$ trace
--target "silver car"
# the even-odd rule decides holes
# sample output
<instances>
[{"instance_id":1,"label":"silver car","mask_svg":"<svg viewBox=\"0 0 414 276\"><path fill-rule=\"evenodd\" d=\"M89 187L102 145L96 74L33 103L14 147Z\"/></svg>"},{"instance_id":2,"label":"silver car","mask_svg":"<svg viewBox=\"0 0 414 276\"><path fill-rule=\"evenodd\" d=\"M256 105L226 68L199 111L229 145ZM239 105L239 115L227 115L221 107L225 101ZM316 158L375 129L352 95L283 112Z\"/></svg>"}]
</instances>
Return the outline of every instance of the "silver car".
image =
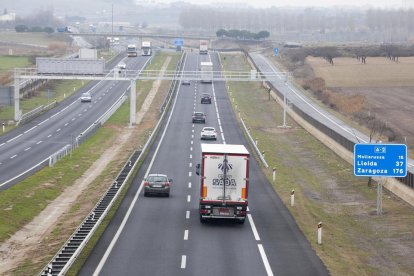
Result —
<instances>
[{"instance_id":1,"label":"silver car","mask_svg":"<svg viewBox=\"0 0 414 276\"><path fill-rule=\"evenodd\" d=\"M170 194L171 185L173 181L173 180L168 178L167 175L163 174L151 174L145 179L144 180L144 196L148 196L150 194L157 194L166 195L168 198Z\"/></svg>"},{"instance_id":2,"label":"silver car","mask_svg":"<svg viewBox=\"0 0 414 276\"><path fill-rule=\"evenodd\" d=\"M201 132L201 140L208 139L216 140L217 138L217 133L214 127L204 127Z\"/></svg>"},{"instance_id":3,"label":"silver car","mask_svg":"<svg viewBox=\"0 0 414 276\"><path fill-rule=\"evenodd\" d=\"M91 102L91 94L88 92L86 92L82 94L80 98L81 102Z\"/></svg>"}]
</instances>

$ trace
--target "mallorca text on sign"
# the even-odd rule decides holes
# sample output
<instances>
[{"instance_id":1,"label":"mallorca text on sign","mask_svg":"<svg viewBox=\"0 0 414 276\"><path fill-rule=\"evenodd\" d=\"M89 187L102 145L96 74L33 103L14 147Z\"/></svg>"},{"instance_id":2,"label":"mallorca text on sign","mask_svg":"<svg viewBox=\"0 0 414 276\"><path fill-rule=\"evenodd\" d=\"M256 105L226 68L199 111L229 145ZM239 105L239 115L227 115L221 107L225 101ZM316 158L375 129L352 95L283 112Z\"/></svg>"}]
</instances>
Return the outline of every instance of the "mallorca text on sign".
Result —
<instances>
[{"instance_id":1,"label":"mallorca text on sign","mask_svg":"<svg viewBox=\"0 0 414 276\"><path fill-rule=\"evenodd\" d=\"M355 144L354 149L354 174L357 176L367 176L390 177L405 177L407 173L407 147L403 144Z\"/></svg>"}]
</instances>

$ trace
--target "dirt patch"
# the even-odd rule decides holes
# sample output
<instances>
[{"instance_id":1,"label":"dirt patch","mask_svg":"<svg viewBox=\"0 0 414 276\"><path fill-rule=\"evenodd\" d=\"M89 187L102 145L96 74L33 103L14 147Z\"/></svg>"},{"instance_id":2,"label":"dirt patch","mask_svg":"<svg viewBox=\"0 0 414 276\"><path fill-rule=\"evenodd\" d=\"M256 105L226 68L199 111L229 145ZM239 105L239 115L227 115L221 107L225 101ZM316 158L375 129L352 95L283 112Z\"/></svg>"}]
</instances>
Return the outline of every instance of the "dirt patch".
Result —
<instances>
[{"instance_id":1,"label":"dirt patch","mask_svg":"<svg viewBox=\"0 0 414 276\"><path fill-rule=\"evenodd\" d=\"M159 109L167 91L166 89L160 89L164 84L160 81L155 81L150 91L137 115L137 127L132 128L107 125L103 127L118 129L117 143L105 151L101 156L72 186L67 188L63 193L50 204L35 218L9 239L0 245L0 275L12 275L20 267L40 265L51 258L58 249L90 211L97 201L112 182L120 167L133 150L140 147L144 140L146 133L154 127L160 116ZM164 63L162 70L166 69L172 57L168 57ZM103 176L109 165L114 163L118 164L108 169L112 172ZM42 186L47 187L51 183L46 183Z\"/></svg>"}]
</instances>

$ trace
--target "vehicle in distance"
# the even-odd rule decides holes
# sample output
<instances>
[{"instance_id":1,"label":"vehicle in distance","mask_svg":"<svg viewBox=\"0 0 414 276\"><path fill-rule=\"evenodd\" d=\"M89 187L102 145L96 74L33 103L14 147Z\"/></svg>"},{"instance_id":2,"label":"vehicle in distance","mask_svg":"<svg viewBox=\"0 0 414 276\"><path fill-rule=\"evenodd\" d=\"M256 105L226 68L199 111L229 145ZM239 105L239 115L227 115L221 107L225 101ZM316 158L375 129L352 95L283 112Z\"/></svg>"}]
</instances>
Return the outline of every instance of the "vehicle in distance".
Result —
<instances>
[{"instance_id":1,"label":"vehicle in distance","mask_svg":"<svg viewBox=\"0 0 414 276\"><path fill-rule=\"evenodd\" d=\"M211 95L207 93L203 93L201 96L201 104L211 104Z\"/></svg>"},{"instance_id":2,"label":"vehicle in distance","mask_svg":"<svg viewBox=\"0 0 414 276\"><path fill-rule=\"evenodd\" d=\"M135 44L129 44L127 47L127 56L130 57L136 57L137 55L137 48Z\"/></svg>"},{"instance_id":3,"label":"vehicle in distance","mask_svg":"<svg viewBox=\"0 0 414 276\"><path fill-rule=\"evenodd\" d=\"M201 140L205 140L209 139L216 140L217 138L217 133L214 127L204 127L201 132Z\"/></svg>"},{"instance_id":4,"label":"vehicle in distance","mask_svg":"<svg viewBox=\"0 0 414 276\"><path fill-rule=\"evenodd\" d=\"M119 62L121 63L118 63L117 67L120 69L126 69L126 64L123 62Z\"/></svg>"},{"instance_id":5,"label":"vehicle in distance","mask_svg":"<svg viewBox=\"0 0 414 276\"><path fill-rule=\"evenodd\" d=\"M200 176L200 194L199 209L200 221L203 223L210 219L229 219L234 220L239 223L244 223L247 215L249 179L249 153L244 145L214 144L201 144L201 163L196 165L196 174Z\"/></svg>"},{"instance_id":6,"label":"vehicle in distance","mask_svg":"<svg viewBox=\"0 0 414 276\"><path fill-rule=\"evenodd\" d=\"M212 83L213 75L213 63L211 62L202 62L200 63L201 77L201 83Z\"/></svg>"},{"instance_id":7,"label":"vehicle in distance","mask_svg":"<svg viewBox=\"0 0 414 276\"><path fill-rule=\"evenodd\" d=\"M82 94L80 98L81 102L91 102L92 98L91 99L91 94L88 92L86 92Z\"/></svg>"},{"instance_id":8,"label":"vehicle in distance","mask_svg":"<svg viewBox=\"0 0 414 276\"><path fill-rule=\"evenodd\" d=\"M194 112L192 116L192 122L195 123L205 123L206 121L206 115L202 112Z\"/></svg>"},{"instance_id":9,"label":"vehicle in distance","mask_svg":"<svg viewBox=\"0 0 414 276\"><path fill-rule=\"evenodd\" d=\"M151 174L146 178L144 180L144 196L148 196L150 194L157 194L166 195L168 198L170 194L171 185L173 181L173 180L168 178L167 175L163 174Z\"/></svg>"},{"instance_id":10,"label":"vehicle in distance","mask_svg":"<svg viewBox=\"0 0 414 276\"><path fill-rule=\"evenodd\" d=\"M151 46L151 42L149 41L142 41L141 48L142 52L142 56L151 56L152 52Z\"/></svg>"},{"instance_id":11,"label":"vehicle in distance","mask_svg":"<svg viewBox=\"0 0 414 276\"><path fill-rule=\"evenodd\" d=\"M208 52L208 41L206 40L200 40L200 44L199 51L200 54L207 54Z\"/></svg>"},{"instance_id":12,"label":"vehicle in distance","mask_svg":"<svg viewBox=\"0 0 414 276\"><path fill-rule=\"evenodd\" d=\"M190 81L188 80L182 80L181 84L184 85L190 85Z\"/></svg>"}]
</instances>

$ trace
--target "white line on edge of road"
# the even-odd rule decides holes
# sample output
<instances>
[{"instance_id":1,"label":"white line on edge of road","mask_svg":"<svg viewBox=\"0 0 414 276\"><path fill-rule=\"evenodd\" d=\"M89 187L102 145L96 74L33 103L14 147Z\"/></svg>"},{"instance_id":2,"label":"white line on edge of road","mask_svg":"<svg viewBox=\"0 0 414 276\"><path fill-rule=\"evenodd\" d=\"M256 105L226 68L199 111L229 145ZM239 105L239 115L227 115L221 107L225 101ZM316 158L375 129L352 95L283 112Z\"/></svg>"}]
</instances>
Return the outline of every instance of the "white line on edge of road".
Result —
<instances>
[{"instance_id":1,"label":"white line on edge of road","mask_svg":"<svg viewBox=\"0 0 414 276\"><path fill-rule=\"evenodd\" d=\"M37 125L33 126L33 127L29 129L24 132L25 134L29 132L38 126Z\"/></svg>"},{"instance_id":2,"label":"white line on edge of road","mask_svg":"<svg viewBox=\"0 0 414 276\"><path fill-rule=\"evenodd\" d=\"M22 136L24 134L20 134L11 139L5 142L8 143Z\"/></svg>"},{"instance_id":3,"label":"white line on edge of road","mask_svg":"<svg viewBox=\"0 0 414 276\"><path fill-rule=\"evenodd\" d=\"M274 275L271 268L269 263L265 252L262 244L258 244L259 251L263 262L268 276L272 276Z\"/></svg>"},{"instance_id":4,"label":"white line on edge of road","mask_svg":"<svg viewBox=\"0 0 414 276\"><path fill-rule=\"evenodd\" d=\"M251 214L247 214L248 219L250 223L250 225L251 227L256 241L260 241L260 238L255 225L252 217Z\"/></svg>"},{"instance_id":5,"label":"white line on edge of road","mask_svg":"<svg viewBox=\"0 0 414 276\"><path fill-rule=\"evenodd\" d=\"M182 255L181 262L181 269L185 269L186 267L186 255Z\"/></svg>"},{"instance_id":6,"label":"white line on edge of road","mask_svg":"<svg viewBox=\"0 0 414 276\"><path fill-rule=\"evenodd\" d=\"M144 185L144 181L142 181L129 207L122 221L122 222L108 247L93 274L93 276L98 276L100 273L117 241L121 234L130 216L135 205L138 200L139 196ZM172 107L172 111L170 113L166 124L163 132L156 149L147 170L144 177L147 177L151 169L162 143L169 125L176 103L180 90L178 90ZM184 269L185 267L185 260L184 262ZM181 265L183 266L183 260ZM184 254L185 259L186 259Z\"/></svg>"}]
</instances>

